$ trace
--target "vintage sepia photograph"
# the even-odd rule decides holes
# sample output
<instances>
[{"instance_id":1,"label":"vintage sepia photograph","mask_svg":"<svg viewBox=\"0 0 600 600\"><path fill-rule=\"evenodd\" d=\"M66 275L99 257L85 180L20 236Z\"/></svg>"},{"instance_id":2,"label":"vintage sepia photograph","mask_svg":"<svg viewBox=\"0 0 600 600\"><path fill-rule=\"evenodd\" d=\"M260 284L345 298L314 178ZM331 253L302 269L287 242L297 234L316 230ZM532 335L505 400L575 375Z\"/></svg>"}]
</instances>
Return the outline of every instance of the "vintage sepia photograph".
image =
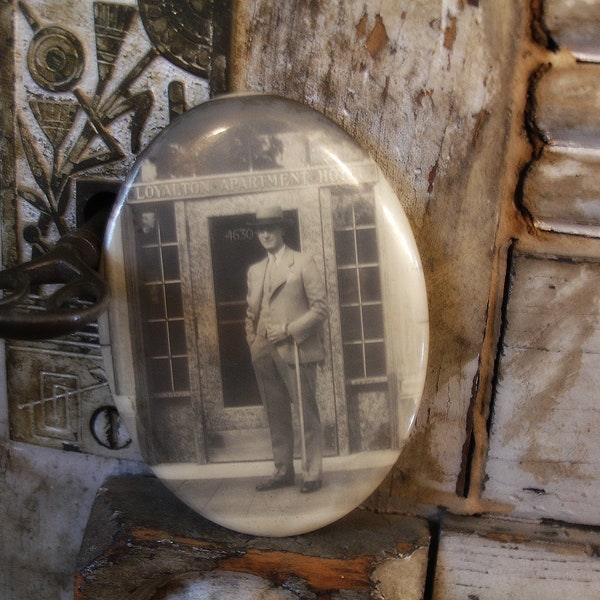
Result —
<instances>
[{"instance_id":1,"label":"vintage sepia photograph","mask_svg":"<svg viewBox=\"0 0 600 600\"><path fill-rule=\"evenodd\" d=\"M146 151L126 185L109 230L107 273L117 294L109 315L107 351L114 367L115 398L128 427L156 475L184 501L209 519L238 531L264 535L290 535L314 529L345 515L372 494L397 460L419 405L427 351L427 304L418 253L403 208L376 165L350 137L315 111L277 97L249 95L228 97L210 102L183 116Z\"/></svg>"}]
</instances>

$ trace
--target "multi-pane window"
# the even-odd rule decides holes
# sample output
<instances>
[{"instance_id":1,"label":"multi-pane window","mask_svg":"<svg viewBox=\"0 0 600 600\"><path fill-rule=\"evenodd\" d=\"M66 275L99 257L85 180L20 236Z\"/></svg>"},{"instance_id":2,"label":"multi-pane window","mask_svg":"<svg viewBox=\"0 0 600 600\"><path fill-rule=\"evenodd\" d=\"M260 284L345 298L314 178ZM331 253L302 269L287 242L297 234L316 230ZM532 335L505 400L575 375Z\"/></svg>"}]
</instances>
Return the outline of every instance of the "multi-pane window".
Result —
<instances>
[{"instance_id":1,"label":"multi-pane window","mask_svg":"<svg viewBox=\"0 0 600 600\"><path fill-rule=\"evenodd\" d=\"M368 193L358 195L351 193L347 196L342 192L333 197L334 228L345 372L346 380L352 383L378 381L386 376L386 368L383 313L379 258L374 204L372 195Z\"/></svg>"},{"instance_id":2,"label":"multi-pane window","mask_svg":"<svg viewBox=\"0 0 600 600\"><path fill-rule=\"evenodd\" d=\"M178 242L173 203L166 203L158 205L136 206L135 222L136 249L139 281L138 294L142 326L142 338L146 368L148 392L154 397L160 396L169 397L189 394L189 365L184 316Z\"/></svg>"}]
</instances>

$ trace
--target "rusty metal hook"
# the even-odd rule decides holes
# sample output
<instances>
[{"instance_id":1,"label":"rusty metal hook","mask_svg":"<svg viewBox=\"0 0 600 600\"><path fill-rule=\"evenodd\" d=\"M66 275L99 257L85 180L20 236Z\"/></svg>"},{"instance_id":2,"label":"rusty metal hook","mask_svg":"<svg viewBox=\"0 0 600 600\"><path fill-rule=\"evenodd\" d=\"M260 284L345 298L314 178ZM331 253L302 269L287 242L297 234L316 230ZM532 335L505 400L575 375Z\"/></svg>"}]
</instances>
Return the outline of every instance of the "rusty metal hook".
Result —
<instances>
[{"instance_id":1,"label":"rusty metal hook","mask_svg":"<svg viewBox=\"0 0 600 600\"><path fill-rule=\"evenodd\" d=\"M0 303L0 338L29 340L53 338L75 332L97 319L105 310L109 301L109 288L97 271L100 262L102 241L109 213L106 209L98 212L79 229L62 237L53 249L43 256L0 272L0 289L3 293ZM61 285L43 299L39 306L27 301L37 285Z\"/></svg>"}]
</instances>

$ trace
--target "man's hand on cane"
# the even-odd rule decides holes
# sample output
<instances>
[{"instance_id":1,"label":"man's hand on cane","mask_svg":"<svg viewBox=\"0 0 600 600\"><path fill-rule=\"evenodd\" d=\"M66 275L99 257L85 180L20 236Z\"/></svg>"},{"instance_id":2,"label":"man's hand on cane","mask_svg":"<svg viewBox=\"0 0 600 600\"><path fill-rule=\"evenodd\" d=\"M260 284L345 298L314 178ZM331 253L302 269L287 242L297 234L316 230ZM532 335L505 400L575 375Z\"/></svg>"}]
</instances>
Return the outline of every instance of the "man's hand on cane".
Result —
<instances>
[{"instance_id":1,"label":"man's hand on cane","mask_svg":"<svg viewBox=\"0 0 600 600\"><path fill-rule=\"evenodd\" d=\"M279 342L283 341L289 337L289 334L287 328L287 324L283 324L277 323L276 324L268 323L267 328L267 337L269 341L275 344Z\"/></svg>"}]
</instances>

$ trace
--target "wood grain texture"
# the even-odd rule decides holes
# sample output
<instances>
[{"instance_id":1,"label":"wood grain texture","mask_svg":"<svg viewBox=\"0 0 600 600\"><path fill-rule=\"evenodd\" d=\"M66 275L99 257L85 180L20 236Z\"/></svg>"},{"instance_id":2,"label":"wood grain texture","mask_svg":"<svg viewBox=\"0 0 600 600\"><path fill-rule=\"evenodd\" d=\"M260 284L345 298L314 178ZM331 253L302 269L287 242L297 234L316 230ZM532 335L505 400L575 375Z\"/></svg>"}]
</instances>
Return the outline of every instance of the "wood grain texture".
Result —
<instances>
[{"instance_id":1,"label":"wood grain texture","mask_svg":"<svg viewBox=\"0 0 600 600\"><path fill-rule=\"evenodd\" d=\"M389 178L414 228L426 275L432 336L425 397L413 434L394 475L375 502L380 509L393 508L401 497L439 502L438 494L454 496L466 434L466 415L476 381L482 337L484 331L505 158L515 60L524 21L521 1L497 3L433 2L410 3L400 7L393 1L358 3L344 0L328 3L297 0L276 5L265 0L243 0L238 3L238 31L234 37L234 89L271 92L304 102L329 116L368 149Z\"/></svg>"},{"instance_id":2,"label":"wood grain texture","mask_svg":"<svg viewBox=\"0 0 600 600\"><path fill-rule=\"evenodd\" d=\"M553 145L574 147L593 148L600 148L600 65L590 64L566 64L550 69L540 80L535 90L535 124L546 143Z\"/></svg>"},{"instance_id":3,"label":"wood grain texture","mask_svg":"<svg viewBox=\"0 0 600 600\"><path fill-rule=\"evenodd\" d=\"M533 527L525 524L498 521L494 522L467 519L461 522L457 520L447 523L442 529L435 576L433 600L504 600L508 598L526 598L530 600L562 600L566 598L595 598L600 585L600 561L595 551L599 540L597 532L584 532L562 527Z\"/></svg>"},{"instance_id":4,"label":"wood grain texture","mask_svg":"<svg viewBox=\"0 0 600 600\"><path fill-rule=\"evenodd\" d=\"M537 226L546 230L596 237L600 236L600 181L598 177L600 166L600 154L594 150L575 148L547 146L538 160L534 162L525 180L523 198L523 203L534 219Z\"/></svg>"},{"instance_id":5,"label":"wood grain texture","mask_svg":"<svg viewBox=\"0 0 600 600\"><path fill-rule=\"evenodd\" d=\"M158 597L151 594L165 585L176 585L178 580L193 573L198 584L208 574L220 575L224 587L229 587L228 576L243 573L253 576L273 590L290 590L300 592L300 597L337 598L341 597L366 598L385 589L387 600L421 598L425 583L430 529L425 521L414 518L377 515L358 510L338 522L317 532L286 538L256 537L234 533L205 520L184 505L154 477L117 477L106 481L100 491L91 513L79 558L76 579L76 599L114 600L134 598L141 600Z\"/></svg>"},{"instance_id":6,"label":"wood grain texture","mask_svg":"<svg viewBox=\"0 0 600 600\"><path fill-rule=\"evenodd\" d=\"M487 466L485 497L512 503L515 515L534 519L549 518L575 523L600 524L597 507L600 499L599 453L596 441L600 432L600 416L597 410L597 392L600 380L600 263L517 254L512 265L509 297L505 320L506 329L502 343Z\"/></svg>"},{"instance_id":7,"label":"wood grain texture","mask_svg":"<svg viewBox=\"0 0 600 600\"><path fill-rule=\"evenodd\" d=\"M580 60L600 62L600 2L596 0L544 0L544 19L547 30L558 46L569 51Z\"/></svg>"}]
</instances>

